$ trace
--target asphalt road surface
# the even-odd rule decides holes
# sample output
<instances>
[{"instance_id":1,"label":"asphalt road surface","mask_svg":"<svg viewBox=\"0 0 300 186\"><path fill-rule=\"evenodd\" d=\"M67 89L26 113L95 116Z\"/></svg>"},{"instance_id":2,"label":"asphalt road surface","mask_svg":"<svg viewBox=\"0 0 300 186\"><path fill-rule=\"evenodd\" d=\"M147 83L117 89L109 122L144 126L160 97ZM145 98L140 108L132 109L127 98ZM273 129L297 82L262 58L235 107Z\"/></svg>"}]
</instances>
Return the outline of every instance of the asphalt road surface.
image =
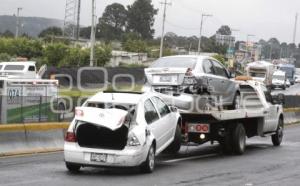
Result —
<instances>
[{"instance_id":1,"label":"asphalt road surface","mask_svg":"<svg viewBox=\"0 0 300 186\"><path fill-rule=\"evenodd\" d=\"M277 89L273 90L274 95L275 94L282 93L286 95L293 95L300 94L300 83L297 83L295 84L285 90L279 89Z\"/></svg>"},{"instance_id":2,"label":"asphalt road surface","mask_svg":"<svg viewBox=\"0 0 300 186\"><path fill-rule=\"evenodd\" d=\"M17 157L0 158L0 186L28 185L38 185L47 186L70 185L74 186L91 185L126 185L130 186L159 185L236 185L241 186L245 185L249 186L254 185L299 185L300 179L300 125L286 127L284 143L281 147L273 147L270 138L254 138L247 141L247 148L246 153L242 156L230 156L222 155L219 151L218 145L208 145L196 147L183 147L179 155L174 156L166 155L160 156L154 173L150 174L140 174L137 169L132 168L128 169L107 169L85 168L78 174L72 174L67 171L64 165L62 152L58 153Z\"/></svg>"}]
</instances>

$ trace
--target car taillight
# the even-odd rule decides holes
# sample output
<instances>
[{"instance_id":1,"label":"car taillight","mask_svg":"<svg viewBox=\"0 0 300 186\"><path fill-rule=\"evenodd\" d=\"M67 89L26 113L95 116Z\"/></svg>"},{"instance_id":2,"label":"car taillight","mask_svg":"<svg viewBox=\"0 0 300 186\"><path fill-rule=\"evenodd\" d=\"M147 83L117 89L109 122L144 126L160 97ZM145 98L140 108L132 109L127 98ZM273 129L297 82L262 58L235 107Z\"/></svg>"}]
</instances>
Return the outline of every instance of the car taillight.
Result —
<instances>
[{"instance_id":1,"label":"car taillight","mask_svg":"<svg viewBox=\"0 0 300 186\"><path fill-rule=\"evenodd\" d=\"M189 76L193 76L192 69L190 68L188 68L186 74L184 75Z\"/></svg>"},{"instance_id":2,"label":"car taillight","mask_svg":"<svg viewBox=\"0 0 300 186\"><path fill-rule=\"evenodd\" d=\"M84 115L84 112L82 110L78 109L75 110L75 115L81 117L85 116Z\"/></svg>"},{"instance_id":3,"label":"car taillight","mask_svg":"<svg viewBox=\"0 0 300 186\"><path fill-rule=\"evenodd\" d=\"M77 141L75 133L71 132L67 132L65 137L65 141L68 142L76 142Z\"/></svg>"}]
</instances>

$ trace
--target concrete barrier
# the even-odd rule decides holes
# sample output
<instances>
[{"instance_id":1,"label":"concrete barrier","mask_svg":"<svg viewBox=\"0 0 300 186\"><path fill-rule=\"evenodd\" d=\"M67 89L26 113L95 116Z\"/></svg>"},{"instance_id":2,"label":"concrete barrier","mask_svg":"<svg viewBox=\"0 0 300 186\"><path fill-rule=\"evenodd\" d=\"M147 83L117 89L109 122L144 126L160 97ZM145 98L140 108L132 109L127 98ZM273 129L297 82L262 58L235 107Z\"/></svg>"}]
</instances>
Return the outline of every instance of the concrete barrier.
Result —
<instances>
[{"instance_id":1,"label":"concrete barrier","mask_svg":"<svg viewBox=\"0 0 300 186\"><path fill-rule=\"evenodd\" d=\"M4 156L25 154L40 153L47 152L60 151L63 149L64 137L65 130L68 128L69 123L40 123L38 124L22 124L4 125L0 125L0 156Z\"/></svg>"},{"instance_id":2,"label":"concrete barrier","mask_svg":"<svg viewBox=\"0 0 300 186\"><path fill-rule=\"evenodd\" d=\"M286 124L288 124L299 123L300 121L300 108L285 108L284 111L284 119Z\"/></svg>"}]
</instances>

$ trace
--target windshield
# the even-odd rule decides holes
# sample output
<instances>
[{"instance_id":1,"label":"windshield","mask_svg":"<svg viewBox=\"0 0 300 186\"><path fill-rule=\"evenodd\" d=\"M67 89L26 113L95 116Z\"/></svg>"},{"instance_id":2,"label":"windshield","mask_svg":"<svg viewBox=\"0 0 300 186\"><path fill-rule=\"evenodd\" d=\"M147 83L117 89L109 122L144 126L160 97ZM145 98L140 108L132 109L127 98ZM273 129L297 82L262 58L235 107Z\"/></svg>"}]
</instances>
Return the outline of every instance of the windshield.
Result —
<instances>
[{"instance_id":1,"label":"windshield","mask_svg":"<svg viewBox=\"0 0 300 186\"><path fill-rule=\"evenodd\" d=\"M18 71L24 70L25 66L23 65L6 65L4 68L4 70L20 70Z\"/></svg>"},{"instance_id":2,"label":"windshield","mask_svg":"<svg viewBox=\"0 0 300 186\"><path fill-rule=\"evenodd\" d=\"M266 74L265 73L251 72L250 73L251 78L252 77L265 78Z\"/></svg>"},{"instance_id":3,"label":"windshield","mask_svg":"<svg viewBox=\"0 0 300 186\"><path fill-rule=\"evenodd\" d=\"M169 57L167 58L161 58L154 62L151 66L151 68L169 67L180 68L189 68L194 69L196 65L197 59L198 58L192 57Z\"/></svg>"},{"instance_id":4,"label":"windshield","mask_svg":"<svg viewBox=\"0 0 300 186\"><path fill-rule=\"evenodd\" d=\"M274 74L273 79L281 80L285 80L285 76L275 75Z\"/></svg>"}]
</instances>

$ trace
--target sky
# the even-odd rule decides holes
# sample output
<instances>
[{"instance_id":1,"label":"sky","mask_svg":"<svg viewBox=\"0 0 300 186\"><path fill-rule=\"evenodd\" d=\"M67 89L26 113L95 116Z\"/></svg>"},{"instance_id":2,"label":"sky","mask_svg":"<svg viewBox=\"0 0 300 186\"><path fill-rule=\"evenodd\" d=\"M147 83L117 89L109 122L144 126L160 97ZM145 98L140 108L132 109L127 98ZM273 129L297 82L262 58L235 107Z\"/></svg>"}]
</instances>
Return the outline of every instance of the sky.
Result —
<instances>
[{"instance_id":1,"label":"sky","mask_svg":"<svg viewBox=\"0 0 300 186\"><path fill-rule=\"evenodd\" d=\"M167 0L173 4L167 7L167 11L166 32L173 32L179 35L188 36L194 35L199 36L201 16L202 13L212 14L214 16L204 19L203 35L211 37L221 25L227 25L234 29L240 30L232 34L239 40L246 40L248 34L255 35L249 39L255 41L262 38L266 40L272 37L276 37L282 42L292 42L295 19L296 12L300 12L300 0ZM0 15L12 15L16 13L17 6L22 8L21 16L31 16L64 19L64 15L66 0L0 0ZM82 0L81 25L91 25L91 0ZM107 5L117 2L126 5L132 4L135 0L96 0L97 4L97 16L100 18L104 10ZM155 36L161 36L163 6L159 3L165 0L152 0L155 7L160 10L156 18L154 27L156 31ZM299 16L299 25L297 34L296 43L300 43L300 14Z\"/></svg>"}]
</instances>

